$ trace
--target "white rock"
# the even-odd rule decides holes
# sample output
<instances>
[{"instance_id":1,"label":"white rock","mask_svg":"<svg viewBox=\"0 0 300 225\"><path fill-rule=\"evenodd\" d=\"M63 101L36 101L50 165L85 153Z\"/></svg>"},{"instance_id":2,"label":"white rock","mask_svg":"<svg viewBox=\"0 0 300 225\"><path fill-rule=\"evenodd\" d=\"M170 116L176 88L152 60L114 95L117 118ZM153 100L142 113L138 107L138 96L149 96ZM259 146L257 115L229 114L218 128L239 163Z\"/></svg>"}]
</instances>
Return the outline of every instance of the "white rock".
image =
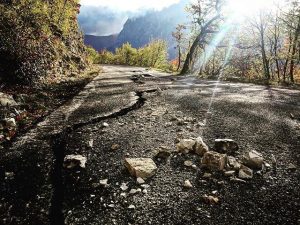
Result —
<instances>
[{"instance_id":1,"label":"white rock","mask_svg":"<svg viewBox=\"0 0 300 225\"><path fill-rule=\"evenodd\" d=\"M133 205L131 205L127 208L130 209L135 209L135 206Z\"/></svg>"},{"instance_id":2,"label":"white rock","mask_svg":"<svg viewBox=\"0 0 300 225\"><path fill-rule=\"evenodd\" d=\"M140 186L143 187L141 188L147 189L151 186L147 184L144 184Z\"/></svg>"},{"instance_id":3,"label":"white rock","mask_svg":"<svg viewBox=\"0 0 300 225\"><path fill-rule=\"evenodd\" d=\"M184 187L188 188L192 188L193 186L189 180L185 180L184 185Z\"/></svg>"},{"instance_id":4,"label":"white rock","mask_svg":"<svg viewBox=\"0 0 300 225\"><path fill-rule=\"evenodd\" d=\"M116 206L113 204L109 204L108 207L113 208Z\"/></svg>"},{"instance_id":5,"label":"white rock","mask_svg":"<svg viewBox=\"0 0 300 225\"><path fill-rule=\"evenodd\" d=\"M194 150L194 146L196 142L195 140L189 139L183 139L178 143L177 143L176 147L179 152L187 153L195 151Z\"/></svg>"},{"instance_id":6,"label":"white rock","mask_svg":"<svg viewBox=\"0 0 300 225\"><path fill-rule=\"evenodd\" d=\"M242 179L249 179L253 178L253 171L249 168L243 165L242 165L239 171L238 177Z\"/></svg>"},{"instance_id":7,"label":"white rock","mask_svg":"<svg viewBox=\"0 0 300 225\"><path fill-rule=\"evenodd\" d=\"M122 191L126 191L128 188L128 187L126 183L122 183L120 187Z\"/></svg>"},{"instance_id":8,"label":"white rock","mask_svg":"<svg viewBox=\"0 0 300 225\"><path fill-rule=\"evenodd\" d=\"M9 128L13 128L17 126L16 122L14 118L7 118L9 119L4 119L5 126Z\"/></svg>"},{"instance_id":9,"label":"white rock","mask_svg":"<svg viewBox=\"0 0 300 225\"><path fill-rule=\"evenodd\" d=\"M122 197L126 197L126 193L121 193L120 196Z\"/></svg>"},{"instance_id":10,"label":"white rock","mask_svg":"<svg viewBox=\"0 0 300 225\"><path fill-rule=\"evenodd\" d=\"M210 151L205 153L201 161L203 167L206 167L210 169L217 170L222 170L224 169L227 162L227 155L225 154L221 154L216 152Z\"/></svg>"},{"instance_id":11,"label":"white rock","mask_svg":"<svg viewBox=\"0 0 300 225\"><path fill-rule=\"evenodd\" d=\"M134 194L138 193L138 190L136 189L131 189L129 193L130 194L134 195Z\"/></svg>"},{"instance_id":12,"label":"white rock","mask_svg":"<svg viewBox=\"0 0 300 225\"><path fill-rule=\"evenodd\" d=\"M5 106L14 106L18 105L16 101L14 100L12 96L4 93L0 92L0 105Z\"/></svg>"},{"instance_id":13,"label":"white rock","mask_svg":"<svg viewBox=\"0 0 300 225\"><path fill-rule=\"evenodd\" d=\"M291 163L290 163L287 168L288 170L292 170L292 171L297 169L297 166Z\"/></svg>"},{"instance_id":14,"label":"white rock","mask_svg":"<svg viewBox=\"0 0 300 225\"><path fill-rule=\"evenodd\" d=\"M197 167L194 163L191 167L196 170L197 170Z\"/></svg>"},{"instance_id":15,"label":"white rock","mask_svg":"<svg viewBox=\"0 0 300 225\"><path fill-rule=\"evenodd\" d=\"M271 167L271 165L269 163L265 162L264 161L264 166L268 169L272 168Z\"/></svg>"},{"instance_id":16,"label":"white rock","mask_svg":"<svg viewBox=\"0 0 300 225\"><path fill-rule=\"evenodd\" d=\"M225 170L224 175L228 177L234 176L236 171L232 170L234 171L226 171Z\"/></svg>"},{"instance_id":17,"label":"white rock","mask_svg":"<svg viewBox=\"0 0 300 225\"><path fill-rule=\"evenodd\" d=\"M137 179L137 183L140 184L144 184L145 182L145 180L143 178L139 177Z\"/></svg>"},{"instance_id":18,"label":"white rock","mask_svg":"<svg viewBox=\"0 0 300 225\"><path fill-rule=\"evenodd\" d=\"M245 165L251 168L256 169L262 169L262 166L264 162L264 158L263 157L259 152L252 150L244 155L242 161Z\"/></svg>"},{"instance_id":19,"label":"white rock","mask_svg":"<svg viewBox=\"0 0 300 225\"><path fill-rule=\"evenodd\" d=\"M103 127L109 127L109 124L105 122L101 125L103 125Z\"/></svg>"},{"instance_id":20,"label":"white rock","mask_svg":"<svg viewBox=\"0 0 300 225\"><path fill-rule=\"evenodd\" d=\"M248 183L246 181L235 177L230 177L230 181L238 183Z\"/></svg>"},{"instance_id":21,"label":"white rock","mask_svg":"<svg viewBox=\"0 0 300 225\"><path fill-rule=\"evenodd\" d=\"M81 155L66 155L64 159L64 161L63 166L68 169L70 169L80 166L78 167L85 168L86 162L87 162L87 158Z\"/></svg>"},{"instance_id":22,"label":"white rock","mask_svg":"<svg viewBox=\"0 0 300 225\"><path fill-rule=\"evenodd\" d=\"M212 176L212 174L210 173L204 173L203 178L211 178Z\"/></svg>"},{"instance_id":23,"label":"white rock","mask_svg":"<svg viewBox=\"0 0 300 225\"><path fill-rule=\"evenodd\" d=\"M189 161L185 161L184 164L185 166L190 167L193 165L193 162L188 160Z\"/></svg>"},{"instance_id":24,"label":"white rock","mask_svg":"<svg viewBox=\"0 0 300 225\"><path fill-rule=\"evenodd\" d=\"M104 179L100 180L100 185L104 187L108 187L109 186L108 183L108 179Z\"/></svg>"},{"instance_id":25,"label":"white rock","mask_svg":"<svg viewBox=\"0 0 300 225\"><path fill-rule=\"evenodd\" d=\"M90 140L89 140L88 144L90 148L94 148L93 147L94 140L92 139Z\"/></svg>"},{"instance_id":26,"label":"white rock","mask_svg":"<svg viewBox=\"0 0 300 225\"><path fill-rule=\"evenodd\" d=\"M207 152L209 151L209 147L205 144L201 137L198 137L195 141L195 148L194 146L196 154L200 155L201 156L202 156Z\"/></svg>"},{"instance_id":27,"label":"white rock","mask_svg":"<svg viewBox=\"0 0 300 225\"><path fill-rule=\"evenodd\" d=\"M141 178L146 179L153 176L155 173L157 169L157 167L154 161L150 158L126 158L125 161L125 165L129 171L132 176L140 177Z\"/></svg>"},{"instance_id":28,"label":"white rock","mask_svg":"<svg viewBox=\"0 0 300 225\"><path fill-rule=\"evenodd\" d=\"M145 194L149 193L148 192L147 189L144 189L142 192Z\"/></svg>"},{"instance_id":29,"label":"white rock","mask_svg":"<svg viewBox=\"0 0 300 225\"><path fill-rule=\"evenodd\" d=\"M14 178L15 175L14 172L5 172L5 179L10 179L10 180Z\"/></svg>"}]
</instances>

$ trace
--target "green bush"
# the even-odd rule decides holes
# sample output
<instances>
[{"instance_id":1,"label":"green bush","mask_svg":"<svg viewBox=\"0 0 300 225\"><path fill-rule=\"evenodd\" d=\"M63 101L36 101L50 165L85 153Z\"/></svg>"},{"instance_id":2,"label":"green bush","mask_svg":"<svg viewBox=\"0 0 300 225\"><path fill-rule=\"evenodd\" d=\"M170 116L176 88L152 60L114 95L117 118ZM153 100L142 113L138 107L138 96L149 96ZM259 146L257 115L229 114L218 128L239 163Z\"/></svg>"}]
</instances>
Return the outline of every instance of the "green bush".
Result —
<instances>
[{"instance_id":1,"label":"green bush","mask_svg":"<svg viewBox=\"0 0 300 225\"><path fill-rule=\"evenodd\" d=\"M143 47L138 49L134 48L128 43L123 44L121 47L116 49L115 54L105 50L99 53L99 63L106 64L129 65L133 66L150 67L156 68L164 70L168 70L171 68L169 63L167 59L168 55L167 54L167 43L162 40L154 40L147 45Z\"/></svg>"}]
</instances>

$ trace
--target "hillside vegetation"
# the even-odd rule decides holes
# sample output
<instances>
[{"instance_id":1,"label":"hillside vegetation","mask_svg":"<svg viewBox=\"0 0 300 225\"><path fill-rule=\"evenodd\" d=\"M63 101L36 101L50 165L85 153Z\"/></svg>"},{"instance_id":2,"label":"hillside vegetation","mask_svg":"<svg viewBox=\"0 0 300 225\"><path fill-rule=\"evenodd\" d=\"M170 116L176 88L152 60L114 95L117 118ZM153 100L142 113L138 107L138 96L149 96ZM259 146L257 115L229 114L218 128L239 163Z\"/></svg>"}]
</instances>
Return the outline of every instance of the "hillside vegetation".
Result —
<instances>
[{"instance_id":1,"label":"hillside vegetation","mask_svg":"<svg viewBox=\"0 0 300 225\"><path fill-rule=\"evenodd\" d=\"M167 46L167 42L163 40L153 40L148 44L143 47L139 48L135 48L131 46L128 42L122 45L121 47L116 49L115 53L110 52L105 50L98 53L96 51L94 54L94 58L96 63L107 64L128 65L132 66L149 67L160 69L166 71L173 70L173 66L168 60Z\"/></svg>"},{"instance_id":2,"label":"hillside vegetation","mask_svg":"<svg viewBox=\"0 0 300 225\"><path fill-rule=\"evenodd\" d=\"M12 83L35 83L58 79L63 76L67 76L81 71L85 69L89 63L87 52L83 43L82 34L78 28L77 15L80 9L79 0L47 0L43 1L39 0L0 0L0 80Z\"/></svg>"}]
</instances>

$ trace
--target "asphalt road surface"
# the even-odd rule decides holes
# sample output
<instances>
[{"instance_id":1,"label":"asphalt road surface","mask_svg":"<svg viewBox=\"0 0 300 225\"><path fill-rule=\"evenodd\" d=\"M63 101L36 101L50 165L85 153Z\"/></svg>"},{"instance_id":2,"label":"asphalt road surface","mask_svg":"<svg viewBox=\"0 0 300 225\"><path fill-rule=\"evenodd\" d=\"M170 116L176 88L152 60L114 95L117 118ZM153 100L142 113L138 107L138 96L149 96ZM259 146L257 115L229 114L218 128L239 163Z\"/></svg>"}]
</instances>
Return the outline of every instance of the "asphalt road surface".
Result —
<instances>
[{"instance_id":1,"label":"asphalt road surface","mask_svg":"<svg viewBox=\"0 0 300 225\"><path fill-rule=\"evenodd\" d=\"M142 68L114 66L103 66L104 72L98 75L78 96L54 112L34 129L16 141L11 148L0 150L0 224L171 224L300 224L300 101L300 91L259 85L200 80L194 77L173 76ZM266 171L255 171L253 178L243 183L233 182L221 172L216 172L201 168L200 157L193 154L184 155L176 153L175 138L195 138L202 135L204 141L213 149L215 138L232 138L239 144L239 150L234 157L240 158L246 151L257 150L272 167ZM157 173L142 186L128 173L123 162L125 157L149 157L154 159L158 168ZM63 158L69 154L82 155L87 158L86 168L69 170L63 167ZM163 148L168 149L172 152L170 157L164 160L155 158L156 151ZM211 195L219 199L218 204L210 204L202 200L204 195ZM193 168L183 165L186 160L192 161L197 167ZM194 187L188 189L183 186L185 180L189 180ZM103 187L98 183L104 179L108 179L108 187ZM272 166L272 154L277 159L277 167ZM213 174L208 179L202 176L207 172ZM121 189L123 182L128 186L127 190ZM296 165L297 169L289 169L290 164ZM128 193L133 189L139 190L134 194Z\"/></svg>"}]
</instances>

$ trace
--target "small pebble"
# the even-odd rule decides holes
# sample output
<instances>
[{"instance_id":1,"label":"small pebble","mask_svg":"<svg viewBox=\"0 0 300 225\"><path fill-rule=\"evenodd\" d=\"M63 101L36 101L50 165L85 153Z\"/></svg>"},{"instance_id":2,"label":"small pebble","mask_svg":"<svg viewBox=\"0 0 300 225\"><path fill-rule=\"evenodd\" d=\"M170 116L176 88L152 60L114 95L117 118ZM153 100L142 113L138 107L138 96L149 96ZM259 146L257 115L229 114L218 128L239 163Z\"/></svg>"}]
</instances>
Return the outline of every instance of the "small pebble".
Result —
<instances>
[{"instance_id":1,"label":"small pebble","mask_svg":"<svg viewBox=\"0 0 300 225\"><path fill-rule=\"evenodd\" d=\"M127 208L130 209L135 209L135 206L133 205L131 205Z\"/></svg>"},{"instance_id":2,"label":"small pebble","mask_svg":"<svg viewBox=\"0 0 300 225\"><path fill-rule=\"evenodd\" d=\"M143 178L139 177L137 179L137 183L140 184L144 184L145 182Z\"/></svg>"},{"instance_id":3,"label":"small pebble","mask_svg":"<svg viewBox=\"0 0 300 225\"><path fill-rule=\"evenodd\" d=\"M186 180L184 183L184 187L188 188L192 188L193 186L189 180Z\"/></svg>"}]
</instances>

